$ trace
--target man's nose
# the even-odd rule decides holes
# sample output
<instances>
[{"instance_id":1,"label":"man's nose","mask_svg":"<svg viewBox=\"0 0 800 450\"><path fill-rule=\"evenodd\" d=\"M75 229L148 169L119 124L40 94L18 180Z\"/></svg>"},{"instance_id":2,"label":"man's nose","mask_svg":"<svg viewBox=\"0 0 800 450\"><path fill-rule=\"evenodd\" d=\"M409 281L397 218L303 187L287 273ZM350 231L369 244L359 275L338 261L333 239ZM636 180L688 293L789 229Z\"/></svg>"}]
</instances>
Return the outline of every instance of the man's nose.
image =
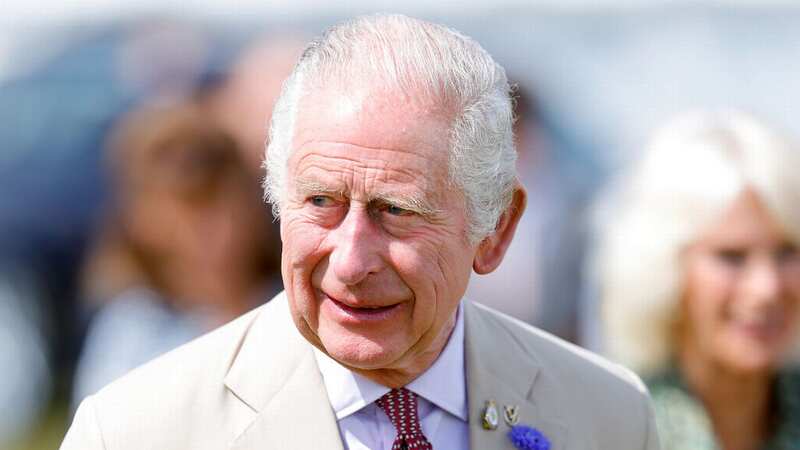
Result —
<instances>
[{"instance_id":1,"label":"man's nose","mask_svg":"<svg viewBox=\"0 0 800 450\"><path fill-rule=\"evenodd\" d=\"M345 217L335 230L333 237L333 250L330 257L330 264L338 280L347 285L355 285L365 280L369 275L380 272L383 267L383 261L380 252L380 230L365 207L357 206L351 206Z\"/></svg>"}]
</instances>

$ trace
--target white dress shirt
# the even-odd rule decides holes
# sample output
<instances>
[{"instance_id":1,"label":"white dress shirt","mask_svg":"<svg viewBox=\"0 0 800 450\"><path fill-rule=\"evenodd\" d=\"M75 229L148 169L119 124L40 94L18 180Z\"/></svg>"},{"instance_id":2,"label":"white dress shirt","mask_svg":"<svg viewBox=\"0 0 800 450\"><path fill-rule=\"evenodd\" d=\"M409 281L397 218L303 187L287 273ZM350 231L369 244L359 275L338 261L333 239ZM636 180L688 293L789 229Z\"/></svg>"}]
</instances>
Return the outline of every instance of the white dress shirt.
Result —
<instances>
[{"instance_id":1,"label":"white dress shirt","mask_svg":"<svg viewBox=\"0 0 800 450\"><path fill-rule=\"evenodd\" d=\"M465 450L469 448L467 403L464 361L464 329L463 308L459 305L455 327L442 353L429 369L405 387L418 395L418 413L423 433L431 444L434 450ZM325 384L330 403L336 415L340 432L345 448L351 450L390 450L396 435L395 428L386 415L374 402L391 390L348 370L320 351L315 348L315 356Z\"/></svg>"}]
</instances>

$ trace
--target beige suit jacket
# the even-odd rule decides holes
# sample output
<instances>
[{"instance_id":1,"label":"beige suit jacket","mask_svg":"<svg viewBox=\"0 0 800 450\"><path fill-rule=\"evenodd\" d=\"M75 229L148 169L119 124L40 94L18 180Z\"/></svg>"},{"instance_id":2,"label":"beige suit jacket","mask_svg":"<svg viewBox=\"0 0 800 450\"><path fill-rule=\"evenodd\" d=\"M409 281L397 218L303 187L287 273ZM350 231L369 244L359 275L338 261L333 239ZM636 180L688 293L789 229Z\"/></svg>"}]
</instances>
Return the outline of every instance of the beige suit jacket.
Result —
<instances>
[{"instance_id":1,"label":"beige suit jacket","mask_svg":"<svg viewBox=\"0 0 800 450\"><path fill-rule=\"evenodd\" d=\"M240 318L137 369L83 401L62 444L61 450L238 450L343 449L343 445L311 347L297 331L289 315L285 294L279 294L274 300ZM537 428L552 441L551 450L657 450L658 442L648 394L640 380L623 368L486 307L465 300L465 357L469 418L469 434L471 449L514 449L506 435L509 428L502 419L502 405L518 405L520 423ZM485 431L480 424L485 400L495 400L501 415L500 425L496 431Z\"/></svg>"}]
</instances>

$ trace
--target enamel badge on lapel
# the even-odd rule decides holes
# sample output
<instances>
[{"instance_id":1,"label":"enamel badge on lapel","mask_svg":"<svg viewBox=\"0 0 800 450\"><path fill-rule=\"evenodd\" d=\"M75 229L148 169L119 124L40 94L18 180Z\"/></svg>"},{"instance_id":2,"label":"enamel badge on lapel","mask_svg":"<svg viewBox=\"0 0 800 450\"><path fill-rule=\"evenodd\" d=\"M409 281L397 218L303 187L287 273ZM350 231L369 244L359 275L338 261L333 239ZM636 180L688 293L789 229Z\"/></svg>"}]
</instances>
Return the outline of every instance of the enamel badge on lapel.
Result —
<instances>
[{"instance_id":1,"label":"enamel badge on lapel","mask_svg":"<svg viewBox=\"0 0 800 450\"><path fill-rule=\"evenodd\" d=\"M519 422L519 409L517 405L503 405L504 413L504 419L507 425L512 427Z\"/></svg>"},{"instance_id":2,"label":"enamel badge on lapel","mask_svg":"<svg viewBox=\"0 0 800 450\"><path fill-rule=\"evenodd\" d=\"M490 401L486 401L482 416L482 425L485 430L496 430L499 424L499 416L496 404L493 400L488 400Z\"/></svg>"}]
</instances>

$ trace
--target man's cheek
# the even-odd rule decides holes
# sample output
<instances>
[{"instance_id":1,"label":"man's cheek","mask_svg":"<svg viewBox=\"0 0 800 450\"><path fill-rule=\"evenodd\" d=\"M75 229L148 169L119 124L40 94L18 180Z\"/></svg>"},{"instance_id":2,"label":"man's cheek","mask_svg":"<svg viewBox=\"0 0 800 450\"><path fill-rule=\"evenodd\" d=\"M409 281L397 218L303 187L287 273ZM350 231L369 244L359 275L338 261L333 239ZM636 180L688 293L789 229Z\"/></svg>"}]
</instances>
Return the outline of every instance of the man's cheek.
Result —
<instances>
[{"instance_id":1,"label":"man's cheek","mask_svg":"<svg viewBox=\"0 0 800 450\"><path fill-rule=\"evenodd\" d=\"M301 276L310 278L313 271L327 253L324 248L325 234L314 227L296 227L292 232L287 235L287 239L284 243L283 254L283 259L288 269L298 272Z\"/></svg>"}]
</instances>

